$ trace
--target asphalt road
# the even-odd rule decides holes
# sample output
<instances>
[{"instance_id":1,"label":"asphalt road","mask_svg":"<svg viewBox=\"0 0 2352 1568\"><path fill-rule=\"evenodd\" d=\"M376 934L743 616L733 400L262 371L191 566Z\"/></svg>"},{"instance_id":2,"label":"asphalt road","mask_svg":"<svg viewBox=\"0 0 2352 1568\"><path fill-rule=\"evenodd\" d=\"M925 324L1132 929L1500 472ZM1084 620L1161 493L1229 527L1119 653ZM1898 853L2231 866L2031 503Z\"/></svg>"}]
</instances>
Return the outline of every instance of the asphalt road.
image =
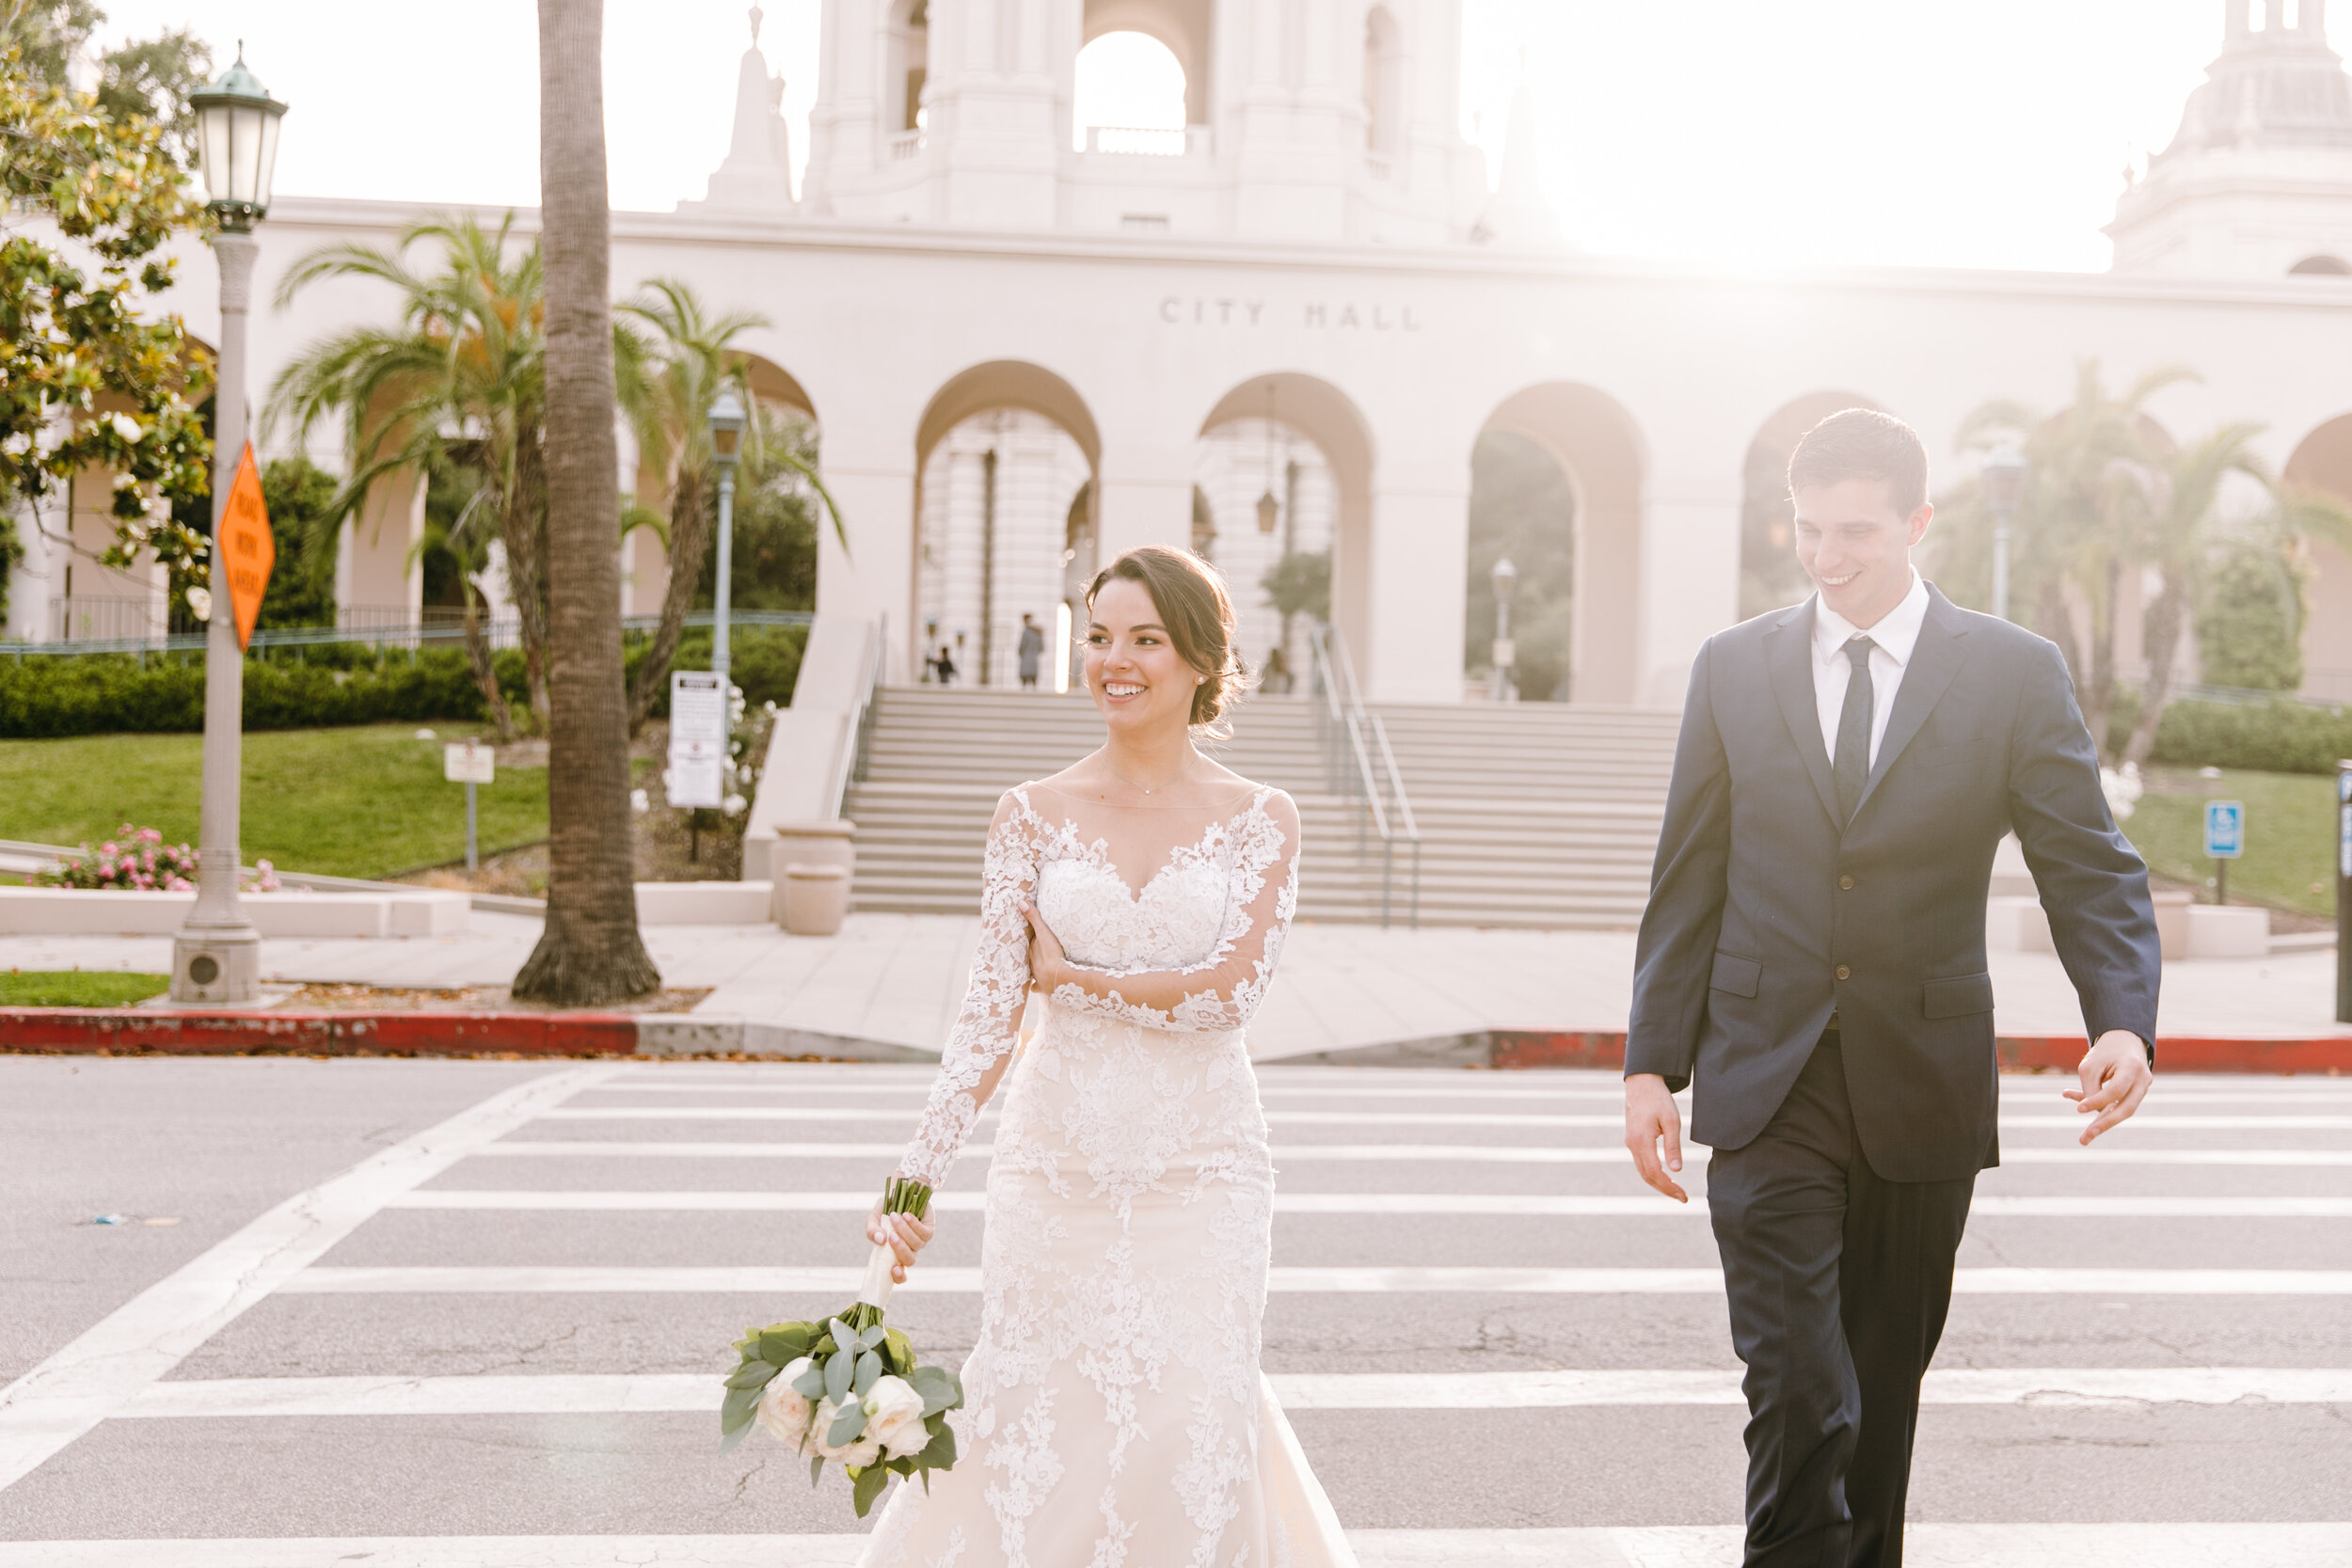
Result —
<instances>
[{"instance_id":1,"label":"asphalt road","mask_svg":"<svg viewBox=\"0 0 2352 1568\"><path fill-rule=\"evenodd\" d=\"M819 1489L760 1437L718 1455L715 1386L745 1325L834 1308L863 1253L858 1212L892 1164L929 1080L922 1069L867 1067L0 1057L0 1567L422 1568L639 1562L826 1568L854 1560L859 1525L837 1481ZM1614 1080L1580 1073L1484 1074L1271 1067L1262 1074L1281 1171L1264 1363L1366 1568L1468 1560L1597 1568L1710 1568L1738 1561L1742 1415L1705 1215L1647 1197L1615 1148ZM1912 1562L2142 1567L2352 1563L2352 1082L2165 1078L2140 1120L2089 1152L2074 1148L2058 1078L2005 1085L2004 1167L1980 1180L1957 1298L1918 1433ZM892 1314L925 1348L960 1355L977 1330L977 1197L987 1160L969 1154L943 1194L942 1234Z\"/></svg>"}]
</instances>

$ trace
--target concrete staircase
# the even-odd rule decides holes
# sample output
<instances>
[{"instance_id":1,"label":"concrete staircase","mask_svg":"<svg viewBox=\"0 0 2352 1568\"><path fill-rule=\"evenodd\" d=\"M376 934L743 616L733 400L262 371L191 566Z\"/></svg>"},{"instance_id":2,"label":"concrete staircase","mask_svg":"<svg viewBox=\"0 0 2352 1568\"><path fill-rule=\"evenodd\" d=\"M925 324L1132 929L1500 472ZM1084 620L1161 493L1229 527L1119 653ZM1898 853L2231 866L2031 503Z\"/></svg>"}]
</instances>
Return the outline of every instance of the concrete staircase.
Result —
<instances>
[{"instance_id":1,"label":"concrete staircase","mask_svg":"<svg viewBox=\"0 0 2352 1568\"><path fill-rule=\"evenodd\" d=\"M1543 705L1380 705L1422 839L1420 911L1423 924L1608 928L1633 925L1644 903L1677 722L1673 714ZM854 905L868 910L966 914L977 907L984 832L999 794L1009 785L1057 771L1100 743L1100 721L1084 696L898 686L880 693L866 778L852 786L845 814L857 823ZM1359 832L1360 810L1331 787L1309 700L1259 696L1236 710L1233 737L1214 747L1227 767L1291 792L1300 806L1308 847L1300 916L1339 922L1380 919L1383 865L1377 835ZM1411 858L1400 845L1391 893L1394 920L1404 924L1410 907Z\"/></svg>"}]
</instances>

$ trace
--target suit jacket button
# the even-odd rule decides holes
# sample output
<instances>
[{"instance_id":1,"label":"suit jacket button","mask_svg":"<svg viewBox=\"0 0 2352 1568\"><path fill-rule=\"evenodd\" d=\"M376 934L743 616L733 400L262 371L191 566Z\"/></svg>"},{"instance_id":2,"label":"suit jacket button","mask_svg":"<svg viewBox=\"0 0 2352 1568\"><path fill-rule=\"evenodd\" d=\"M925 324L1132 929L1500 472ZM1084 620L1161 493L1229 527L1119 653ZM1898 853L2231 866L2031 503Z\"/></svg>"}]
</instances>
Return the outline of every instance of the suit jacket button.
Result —
<instances>
[{"instance_id":1,"label":"suit jacket button","mask_svg":"<svg viewBox=\"0 0 2352 1568\"><path fill-rule=\"evenodd\" d=\"M1851 970L1849 966L1841 964L1836 967L1835 975L1837 980L1844 981L1851 978Z\"/></svg>"},{"instance_id":2,"label":"suit jacket button","mask_svg":"<svg viewBox=\"0 0 2352 1568\"><path fill-rule=\"evenodd\" d=\"M1843 875L1838 878L1837 885L1840 890L1849 891L1852 890L1856 884L1853 877L1850 875Z\"/></svg>"}]
</instances>

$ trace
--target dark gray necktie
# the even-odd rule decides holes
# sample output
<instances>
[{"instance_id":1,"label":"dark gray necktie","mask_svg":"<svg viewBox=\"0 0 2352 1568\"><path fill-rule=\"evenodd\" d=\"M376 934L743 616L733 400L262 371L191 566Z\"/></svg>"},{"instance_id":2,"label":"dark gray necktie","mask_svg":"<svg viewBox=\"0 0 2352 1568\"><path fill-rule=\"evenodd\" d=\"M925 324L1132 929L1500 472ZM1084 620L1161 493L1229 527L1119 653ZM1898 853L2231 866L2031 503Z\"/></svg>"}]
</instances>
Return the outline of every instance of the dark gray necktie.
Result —
<instances>
[{"instance_id":1,"label":"dark gray necktie","mask_svg":"<svg viewBox=\"0 0 2352 1568\"><path fill-rule=\"evenodd\" d=\"M1855 636L1842 648L1851 667L1837 730L1834 765L1835 779L1842 817L1850 821L1863 795L1869 773L1869 748L1874 695L1869 658L1874 643L1868 637Z\"/></svg>"}]
</instances>

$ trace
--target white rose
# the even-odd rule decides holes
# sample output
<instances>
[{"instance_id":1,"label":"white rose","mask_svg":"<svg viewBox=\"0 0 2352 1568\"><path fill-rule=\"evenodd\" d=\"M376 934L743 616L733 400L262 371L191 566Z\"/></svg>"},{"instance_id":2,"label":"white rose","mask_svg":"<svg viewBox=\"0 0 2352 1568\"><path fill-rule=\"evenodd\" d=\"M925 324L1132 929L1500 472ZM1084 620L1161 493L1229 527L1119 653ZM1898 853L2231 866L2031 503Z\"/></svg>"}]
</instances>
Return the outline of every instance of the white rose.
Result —
<instances>
[{"instance_id":1,"label":"white rose","mask_svg":"<svg viewBox=\"0 0 2352 1568\"><path fill-rule=\"evenodd\" d=\"M755 1406L755 1418L762 1428L798 1452L805 1452L802 1442L807 1431L810 1413L809 1402L792 1387L793 1382L809 1369L810 1359L804 1355L787 1366L767 1384Z\"/></svg>"},{"instance_id":2,"label":"white rose","mask_svg":"<svg viewBox=\"0 0 2352 1568\"><path fill-rule=\"evenodd\" d=\"M923 1419L924 1399L907 1382L889 1374L876 1380L863 1403L868 1418L867 1435L881 1442L892 1458L909 1457L921 1451L931 1440Z\"/></svg>"},{"instance_id":3,"label":"white rose","mask_svg":"<svg viewBox=\"0 0 2352 1568\"><path fill-rule=\"evenodd\" d=\"M882 1445L874 1436L869 1427L850 1443L836 1448L824 1441L839 1410L829 1396L818 1405L809 1453L841 1463L846 1466L862 1468L877 1462L881 1458Z\"/></svg>"}]
</instances>

